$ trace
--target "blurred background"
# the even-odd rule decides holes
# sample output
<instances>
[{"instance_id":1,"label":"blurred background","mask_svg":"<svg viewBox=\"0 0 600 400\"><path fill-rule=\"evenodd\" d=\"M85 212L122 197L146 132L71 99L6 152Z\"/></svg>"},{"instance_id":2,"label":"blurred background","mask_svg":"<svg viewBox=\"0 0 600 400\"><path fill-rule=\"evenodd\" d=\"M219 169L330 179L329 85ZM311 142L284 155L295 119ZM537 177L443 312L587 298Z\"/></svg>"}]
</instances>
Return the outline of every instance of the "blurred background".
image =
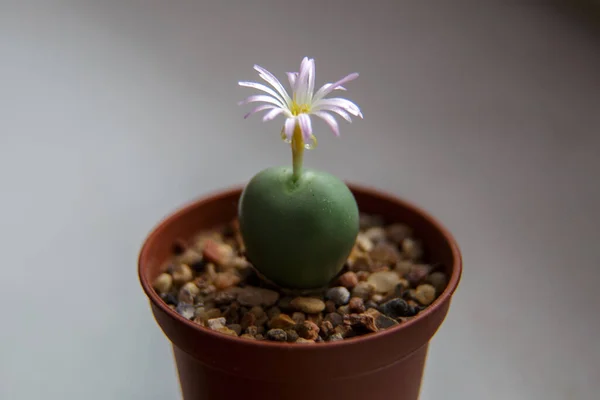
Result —
<instances>
[{"instance_id":1,"label":"blurred background","mask_svg":"<svg viewBox=\"0 0 600 400\"><path fill-rule=\"evenodd\" d=\"M342 138L335 138L323 123L315 122L319 148L305 155L305 164L329 171L347 180L392 192L425 208L455 233L464 254L464 276L447 319L432 341L421 399L598 399L600 376L599 257L597 240L600 235L600 36L593 1L273 1L0 1L0 239L3 249L0 280L0 399L177 399L179 392L169 343L154 321L136 275L136 257L145 236L158 220L179 206L212 191L243 183L264 167L290 163L290 149L279 139L280 122L262 123L260 118L242 119L248 108L236 104L253 91L236 86L239 80L258 80L252 65L260 64L284 80L286 71L296 71L303 56L315 57L317 86L355 71L362 76L348 86L348 97L361 106L365 119L341 126Z\"/></svg>"}]
</instances>

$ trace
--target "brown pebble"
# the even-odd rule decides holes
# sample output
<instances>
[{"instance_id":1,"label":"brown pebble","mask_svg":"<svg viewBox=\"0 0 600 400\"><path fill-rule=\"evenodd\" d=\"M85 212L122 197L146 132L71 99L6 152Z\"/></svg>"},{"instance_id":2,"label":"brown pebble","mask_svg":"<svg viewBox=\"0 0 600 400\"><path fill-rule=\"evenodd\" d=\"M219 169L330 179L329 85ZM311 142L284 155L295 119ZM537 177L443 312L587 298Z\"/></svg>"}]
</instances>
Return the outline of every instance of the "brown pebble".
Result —
<instances>
[{"instance_id":1,"label":"brown pebble","mask_svg":"<svg viewBox=\"0 0 600 400\"><path fill-rule=\"evenodd\" d=\"M257 334L255 337L256 340L263 340L265 339L263 334Z\"/></svg>"},{"instance_id":2,"label":"brown pebble","mask_svg":"<svg viewBox=\"0 0 600 400\"><path fill-rule=\"evenodd\" d=\"M229 324L231 325L227 325L227 327L235 332L239 337L240 333L241 335L242 329L241 325L237 324Z\"/></svg>"},{"instance_id":3,"label":"brown pebble","mask_svg":"<svg viewBox=\"0 0 600 400\"><path fill-rule=\"evenodd\" d=\"M355 334L351 326L343 324L341 324L334 328L334 335L337 334L341 335L344 338L350 337L355 335L353 334Z\"/></svg>"},{"instance_id":4,"label":"brown pebble","mask_svg":"<svg viewBox=\"0 0 600 400\"><path fill-rule=\"evenodd\" d=\"M275 316L270 320L269 325L271 329L289 329L295 326L296 322L289 316L285 314L280 314Z\"/></svg>"},{"instance_id":5,"label":"brown pebble","mask_svg":"<svg viewBox=\"0 0 600 400\"><path fill-rule=\"evenodd\" d=\"M366 230L364 234L372 243L378 243L384 241L386 238L386 233L384 229L384 228L377 226L379 227L373 227Z\"/></svg>"},{"instance_id":6,"label":"brown pebble","mask_svg":"<svg viewBox=\"0 0 600 400\"><path fill-rule=\"evenodd\" d=\"M413 233L412 229L408 226L404 224L392 224L385 228L385 232L388 239L389 240L397 245L401 245L403 241L407 238L411 237Z\"/></svg>"},{"instance_id":7,"label":"brown pebble","mask_svg":"<svg viewBox=\"0 0 600 400\"><path fill-rule=\"evenodd\" d=\"M354 297L358 297L362 298L366 300L369 299L375 288L371 283L365 282L359 282L352 291L352 296Z\"/></svg>"},{"instance_id":8,"label":"brown pebble","mask_svg":"<svg viewBox=\"0 0 600 400\"><path fill-rule=\"evenodd\" d=\"M240 282L241 278L236 274L232 272L224 272L222 273L218 273L213 281L214 286L219 290L222 290L236 285Z\"/></svg>"},{"instance_id":9,"label":"brown pebble","mask_svg":"<svg viewBox=\"0 0 600 400\"><path fill-rule=\"evenodd\" d=\"M358 282L358 278L355 272L352 271L348 271L341 275L338 280L340 285L345 287L350 290L355 287Z\"/></svg>"},{"instance_id":10,"label":"brown pebble","mask_svg":"<svg viewBox=\"0 0 600 400\"><path fill-rule=\"evenodd\" d=\"M248 312L243 315L243 316L240 323L243 328L243 329L247 329L250 326L252 326L256 324L256 322L257 318L256 318L255 314L251 313L252 312Z\"/></svg>"},{"instance_id":11,"label":"brown pebble","mask_svg":"<svg viewBox=\"0 0 600 400\"><path fill-rule=\"evenodd\" d=\"M243 334L239 337L246 339L256 340L256 337L248 334Z\"/></svg>"},{"instance_id":12,"label":"brown pebble","mask_svg":"<svg viewBox=\"0 0 600 400\"><path fill-rule=\"evenodd\" d=\"M249 327L245 329L245 333L254 337L258 335L259 334L258 329L256 326L249 326Z\"/></svg>"},{"instance_id":13,"label":"brown pebble","mask_svg":"<svg viewBox=\"0 0 600 400\"><path fill-rule=\"evenodd\" d=\"M350 270L357 273L360 272L366 272L370 270L372 263L372 262L369 256L365 254L361 254L356 257L354 261L350 267Z\"/></svg>"},{"instance_id":14,"label":"brown pebble","mask_svg":"<svg viewBox=\"0 0 600 400\"><path fill-rule=\"evenodd\" d=\"M431 265L423 264L416 264L412 266L410 271L405 275L405 279L409 282L410 286L416 286L423 282L432 269Z\"/></svg>"},{"instance_id":15,"label":"brown pebble","mask_svg":"<svg viewBox=\"0 0 600 400\"><path fill-rule=\"evenodd\" d=\"M168 292L171 290L173 283L173 278L170 274L166 273L162 273L155 279L153 283L153 287L159 294L163 294Z\"/></svg>"},{"instance_id":16,"label":"brown pebble","mask_svg":"<svg viewBox=\"0 0 600 400\"><path fill-rule=\"evenodd\" d=\"M310 321L305 321L305 322L297 327L297 331L300 337L310 340L315 340L318 336L320 328L314 323Z\"/></svg>"},{"instance_id":17,"label":"brown pebble","mask_svg":"<svg viewBox=\"0 0 600 400\"><path fill-rule=\"evenodd\" d=\"M218 265L223 265L227 263L229 259L233 256L233 249L228 245L219 243L211 239L207 239L204 243L203 251L203 255L205 259Z\"/></svg>"},{"instance_id":18,"label":"brown pebble","mask_svg":"<svg viewBox=\"0 0 600 400\"><path fill-rule=\"evenodd\" d=\"M367 271L360 271L355 273L359 282L362 282L367 281L367 280L370 275L371 274Z\"/></svg>"},{"instance_id":19,"label":"brown pebble","mask_svg":"<svg viewBox=\"0 0 600 400\"><path fill-rule=\"evenodd\" d=\"M369 254L370 258L375 262L387 265L395 265L400 259L400 254L396 246L386 242L382 242L377 244Z\"/></svg>"},{"instance_id":20,"label":"brown pebble","mask_svg":"<svg viewBox=\"0 0 600 400\"><path fill-rule=\"evenodd\" d=\"M429 283L435 288L436 292L436 294L440 294L443 292L447 285L447 278L445 273L441 272L434 272L429 275L426 280Z\"/></svg>"},{"instance_id":21,"label":"brown pebble","mask_svg":"<svg viewBox=\"0 0 600 400\"><path fill-rule=\"evenodd\" d=\"M320 333L325 339L333 333L334 328L333 324L329 321L324 320L320 325Z\"/></svg>"},{"instance_id":22,"label":"brown pebble","mask_svg":"<svg viewBox=\"0 0 600 400\"><path fill-rule=\"evenodd\" d=\"M425 306L431 304L435 300L436 296L435 288L429 284L422 284L417 287L415 291L414 298L420 303Z\"/></svg>"},{"instance_id":23,"label":"brown pebble","mask_svg":"<svg viewBox=\"0 0 600 400\"><path fill-rule=\"evenodd\" d=\"M375 323L375 319L372 315L366 314L352 314L344 316L344 324L354 327L360 327L372 332L377 332L378 329Z\"/></svg>"},{"instance_id":24,"label":"brown pebble","mask_svg":"<svg viewBox=\"0 0 600 400\"><path fill-rule=\"evenodd\" d=\"M267 316L270 320L271 319L275 317L280 314L281 314L281 310L277 307L271 307L267 312Z\"/></svg>"},{"instance_id":25,"label":"brown pebble","mask_svg":"<svg viewBox=\"0 0 600 400\"><path fill-rule=\"evenodd\" d=\"M213 330L215 330L219 332L230 336L234 336L237 337L238 335L235 331L225 326L221 327Z\"/></svg>"},{"instance_id":26,"label":"brown pebble","mask_svg":"<svg viewBox=\"0 0 600 400\"><path fill-rule=\"evenodd\" d=\"M304 313L300 312L294 312L292 315L292 319L297 323L295 324L300 324L304 322L306 319L306 317Z\"/></svg>"},{"instance_id":27,"label":"brown pebble","mask_svg":"<svg viewBox=\"0 0 600 400\"><path fill-rule=\"evenodd\" d=\"M287 341L287 335L285 331L281 329L272 329L268 331L267 330L266 338L272 341L283 342Z\"/></svg>"},{"instance_id":28,"label":"brown pebble","mask_svg":"<svg viewBox=\"0 0 600 400\"><path fill-rule=\"evenodd\" d=\"M179 264L174 267L172 273L173 281L175 285L180 286L192 280L193 278L193 271L188 265L184 264Z\"/></svg>"},{"instance_id":29,"label":"brown pebble","mask_svg":"<svg viewBox=\"0 0 600 400\"><path fill-rule=\"evenodd\" d=\"M214 299L215 304L220 305L220 306L227 305L231 303L236 300L236 296L234 292L225 291L221 291L216 293Z\"/></svg>"},{"instance_id":30,"label":"brown pebble","mask_svg":"<svg viewBox=\"0 0 600 400\"><path fill-rule=\"evenodd\" d=\"M361 313L365 311L365 306L364 301L362 298L356 297L352 297L348 305L351 312L357 313Z\"/></svg>"},{"instance_id":31,"label":"brown pebble","mask_svg":"<svg viewBox=\"0 0 600 400\"><path fill-rule=\"evenodd\" d=\"M349 305L344 305L346 306L340 306L337 311L340 315L345 315L350 314L350 310Z\"/></svg>"},{"instance_id":32,"label":"brown pebble","mask_svg":"<svg viewBox=\"0 0 600 400\"><path fill-rule=\"evenodd\" d=\"M279 299L279 293L275 291L267 289L248 286L244 288L240 289L237 297L239 301L242 305L252 307L257 306L261 306L270 307L277 303Z\"/></svg>"},{"instance_id":33,"label":"brown pebble","mask_svg":"<svg viewBox=\"0 0 600 400\"><path fill-rule=\"evenodd\" d=\"M404 261L404 260L398 262L395 267L395 271L399 274L400 277L403 277L407 275L411 270L414 264L410 261Z\"/></svg>"},{"instance_id":34,"label":"brown pebble","mask_svg":"<svg viewBox=\"0 0 600 400\"><path fill-rule=\"evenodd\" d=\"M304 344L310 344L315 343L314 340L308 340L301 337L299 337L296 341L295 343Z\"/></svg>"},{"instance_id":35,"label":"brown pebble","mask_svg":"<svg viewBox=\"0 0 600 400\"><path fill-rule=\"evenodd\" d=\"M330 321L334 328L335 327L343 323L343 318L341 314L335 313L330 313L325 316L324 321Z\"/></svg>"},{"instance_id":36,"label":"brown pebble","mask_svg":"<svg viewBox=\"0 0 600 400\"><path fill-rule=\"evenodd\" d=\"M293 307L291 305L292 297L287 296L279 299L277 306L283 311L292 311L293 309Z\"/></svg>"},{"instance_id":37,"label":"brown pebble","mask_svg":"<svg viewBox=\"0 0 600 400\"><path fill-rule=\"evenodd\" d=\"M291 343L294 342L296 342L299 337L298 333L295 330L291 329L287 329L285 330L287 337L287 341Z\"/></svg>"},{"instance_id":38,"label":"brown pebble","mask_svg":"<svg viewBox=\"0 0 600 400\"><path fill-rule=\"evenodd\" d=\"M370 309L365 312L365 314L373 317L375 321L375 324L378 330L381 330L389 328L393 326L398 325L397 321L381 313L375 309Z\"/></svg>"},{"instance_id":39,"label":"brown pebble","mask_svg":"<svg viewBox=\"0 0 600 400\"><path fill-rule=\"evenodd\" d=\"M418 241L414 240L410 238L406 238L402 243L402 251L410 260L415 261L419 261L423 254L422 244Z\"/></svg>"},{"instance_id":40,"label":"brown pebble","mask_svg":"<svg viewBox=\"0 0 600 400\"><path fill-rule=\"evenodd\" d=\"M190 248L190 249L185 250L177 259L178 262L183 264L190 265L194 264L200 261L202 258L201 254L200 254L196 251L195 250Z\"/></svg>"},{"instance_id":41,"label":"brown pebble","mask_svg":"<svg viewBox=\"0 0 600 400\"><path fill-rule=\"evenodd\" d=\"M313 314L321 312L325 309L325 303L321 300L316 298L310 297L296 297L290 302L291 306L300 311L304 312L308 314Z\"/></svg>"},{"instance_id":42,"label":"brown pebble","mask_svg":"<svg viewBox=\"0 0 600 400\"><path fill-rule=\"evenodd\" d=\"M335 312L337 308L335 302L329 300L325 302L326 308L325 306L325 311L329 313L331 312Z\"/></svg>"},{"instance_id":43,"label":"brown pebble","mask_svg":"<svg viewBox=\"0 0 600 400\"><path fill-rule=\"evenodd\" d=\"M254 306L256 307L252 307L249 312L255 315L257 319L260 319L266 315L264 310L263 308L259 306Z\"/></svg>"},{"instance_id":44,"label":"brown pebble","mask_svg":"<svg viewBox=\"0 0 600 400\"><path fill-rule=\"evenodd\" d=\"M312 322L317 325L320 325L323 320L323 316L320 312L319 314L308 314L307 316L307 320Z\"/></svg>"}]
</instances>

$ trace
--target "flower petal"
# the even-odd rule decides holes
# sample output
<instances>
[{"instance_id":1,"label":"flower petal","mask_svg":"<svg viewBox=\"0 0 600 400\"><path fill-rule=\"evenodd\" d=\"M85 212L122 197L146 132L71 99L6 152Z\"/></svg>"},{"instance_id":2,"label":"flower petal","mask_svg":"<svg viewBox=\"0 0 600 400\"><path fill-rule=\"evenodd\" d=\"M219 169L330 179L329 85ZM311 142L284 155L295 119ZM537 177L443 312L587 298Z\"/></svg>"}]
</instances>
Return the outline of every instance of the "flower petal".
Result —
<instances>
[{"instance_id":1,"label":"flower petal","mask_svg":"<svg viewBox=\"0 0 600 400\"><path fill-rule=\"evenodd\" d=\"M263 105L258 106L246 114L244 115L244 119L248 118L251 115L260 111L270 109L276 109L280 110L282 109L275 106L267 104L263 104Z\"/></svg>"},{"instance_id":2,"label":"flower petal","mask_svg":"<svg viewBox=\"0 0 600 400\"><path fill-rule=\"evenodd\" d=\"M287 74L291 89L292 89L292 92L295 92L295 86L298 75L298 72L288 72L285 74Z\"/></svg>"},{"instance_id":3,"label":"flower petal","mask_svg":"<svg viewBox=\"0 0 600 400\"><path fill-rule=\"evenodd\" d=\"M313 97L313 101L317 101L321 99L325 96L330 93L338 87L348 82L356 79L360 75L357 73L352 73L341 79L329 85L329 86L325 85L318 90Z\"/></svg>"},{"instance_id":4,"label":"flower petal","mask_svg":"<svg viewBox=\"0 0 600 400\"><path fill-rule=\"evenodd\" d=\"M287 110L280 108L275 108L264 115L263 120L263 122L269 121L273 119L279 115L280 114L285 112Z\"/></svg>"},{"instance_id":5,"label":"flower petal","mask_svg":"<svg viewBox=\"0 0 600 400\"><path fill-rule=\"evenodd\" d=\"M302 133L303 139L305 142L309 142L311 138L312 134L312 127L311 120L308 114L302 114L298 115L298 120Z\"/></svg>"},{"instance_id":6,"label":"flower petal","mask_svg":"<svg viewBox=\"0 0 600 400\"><path fill-rule=\"evenodd\" d=\"M264 68L258 65L254 65L254 69L259 72L259 76L264 80L273 86L281 95L289 107L291 102L291 100L287 92L283 86L280 82L274 75Z\"/></svg>"},{"instance_id":7,"label":"flower petal","mask_svg":"<svg viewBox=\"0 0 600 400\"><path fill-rule=\"evenodd\" d=\"M323 111L314 112L315 115L323 119L330 127L336 136L340 136L339 127L337 122L334 117L327 113Z\"/></svg>"},{"instance_id":8,"label":"flower petal","mask_svg":"<svg viewBox=\"0 0 600 400\"><path fill-rule=\"evenodd\" d=\"M362 114L359 107L354 103L346 99L342 98L328 98L319 100L312 106L312 110L317 111L328 109L332 106L341 108L351 114L363 118Z\"/></svg>"},{"instance_id":9,"label":"flower petal","mask_svg":"<svg viewBox=\"0 0 600 400\"><path fill-rule=\"evenodd\" d=\"M352 120L350 116L345 110L339 107L333 106L326 106L322 108L321 107L321 111L328 111L333 112L339 115L348 122L351 124Z\"/></svg>"},{"instance_id":10,"label":"flower petal","mask_svg":"<svg viewBox=\"0 0 600 400\"><path fill-rule=\"evenodd\" d=\"M282 104L286 104L284 99L281 95L265 85L259 83L253 82L241 81L237 83L243 87L247 87L252 88L263 91L269 94L277 99L281 101Z\"/></svg>"},{"instance_id":11,"label":"flower petal","mask_svg":"<svg viewBox=\"0 0 600 400\"><path fill-rule=\"evenodd\" d=\"M273 104L279 107L283 108L287 108L281 102L281 101L271 96L263 95L253 95L238 103L238 105L242 105L254 102L263 102Z\"/></svg>"},{"instance_id":12,"label":"flower petal","mask_svg":"<svg viewBox=\"0 0 600 400\"><path fill-rule=\"evenodd\" d=\"M310 59L309 61L310 65L309 64L308 80L308 84L305 102L310 103L312 100L314 92L315 80L315 63L314 59Z\"/></svg>"},{"instance_id":13,"label":"flower petal","mask_svg":"<svg viewBox=\"0 0 600 400\"><path fill-rule=\"evenodd\" d=\"M286 119L284 126L284 132L289 141L290 139L291 141L293 134L296 123L296 117L290 117Z\"/></svg>"},{"instance_id":14,"label":"flower petal","mask_svg":"<svg viewBox=\"0 0 600 400\"><path fill-rule=\"evenodd\" d=\"M300 104L306 103L306 100L308 88L308 78L310 71L310 60L305 56L301 63L298 77L296 80L295 101Z\"/></svg>"}]
</instances>

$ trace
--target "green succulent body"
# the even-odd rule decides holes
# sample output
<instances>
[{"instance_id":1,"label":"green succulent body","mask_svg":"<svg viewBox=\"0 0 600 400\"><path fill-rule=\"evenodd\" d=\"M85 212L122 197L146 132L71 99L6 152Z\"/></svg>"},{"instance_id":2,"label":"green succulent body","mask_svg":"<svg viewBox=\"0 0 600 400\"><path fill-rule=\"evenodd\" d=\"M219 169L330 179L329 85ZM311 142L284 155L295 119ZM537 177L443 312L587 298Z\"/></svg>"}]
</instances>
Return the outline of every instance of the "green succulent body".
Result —
<instances>
[{"instance_id":1,"label":"green succulent body","mask_svg":"<svg viewBox=\"0 0 600 400\"><path fill-rule=\"evenodd\" d=\"M272 167L258 173L249 182L242 193L239 204L239 219L241 233L245 244L247 257L258 271L270 281L284 288L297 289L313 289L325 286L339 273L352 249L359 229L359 212L354 196L344 182L332 175L325 172L305 168L299 177L294 177L292 167Z\"/></svg>"}]
</instances>

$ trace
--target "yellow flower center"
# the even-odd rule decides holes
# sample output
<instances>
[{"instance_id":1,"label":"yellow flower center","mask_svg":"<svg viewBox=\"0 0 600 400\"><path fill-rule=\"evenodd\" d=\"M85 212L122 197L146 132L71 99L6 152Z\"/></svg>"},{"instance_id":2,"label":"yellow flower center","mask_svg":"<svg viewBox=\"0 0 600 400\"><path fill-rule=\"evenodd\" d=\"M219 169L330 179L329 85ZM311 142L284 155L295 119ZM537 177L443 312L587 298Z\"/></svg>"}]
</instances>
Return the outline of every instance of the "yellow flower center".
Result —
<instances>
[{"instance_id":1,"label":"yellow flower center","mask_svg":"<svg viewBox=\"0 0 600 400\"><path fill-rule=\"evenodd\" d=\"M307 115L310 111L310 106L307 104L299 104L294 100L291 105L290 110L293 115L296 116L303 113Z\"/></svg>"}]
</instances>

